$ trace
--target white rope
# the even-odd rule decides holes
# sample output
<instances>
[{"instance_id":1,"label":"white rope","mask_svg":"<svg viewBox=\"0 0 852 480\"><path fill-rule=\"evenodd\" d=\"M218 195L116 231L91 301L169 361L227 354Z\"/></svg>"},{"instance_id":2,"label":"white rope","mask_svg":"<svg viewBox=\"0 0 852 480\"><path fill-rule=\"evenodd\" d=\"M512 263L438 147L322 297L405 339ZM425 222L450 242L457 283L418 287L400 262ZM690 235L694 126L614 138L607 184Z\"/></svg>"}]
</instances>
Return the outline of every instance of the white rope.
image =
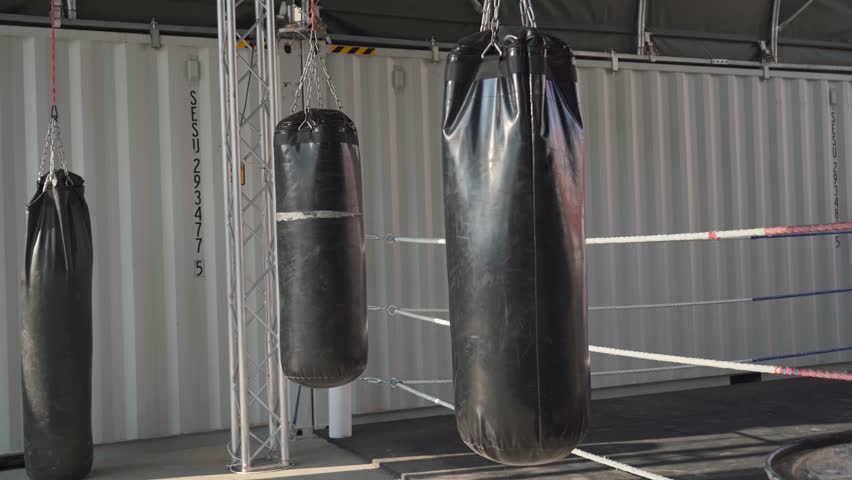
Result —
<instances>
[{"instance_id":1,"label":"white rope","mask_svg":"<svg viewBox=\"0 0 852 480\"><path fill-rule=\"evenodd\" d=\"M452 384L454 380L450 379L440 379L436 380L405 380L401 382L410 385L420 385L443 384Z\"/></svg>"},{"instance_id":2,"label":"white rope","mask_svg":"<svg viewBox=\"0 0 852 480\"><path fill-rule=\"evenodd\" d=\"M693 365L679 365L677 366L660 367L637 369L616 370L597 372L593 372L591 376L604 376L617 375L630 374L649 373L669 371L688 369L701 368Z\"/></svg>"},{"instance_id":3,"label":"white rope","mask_svg":"<svg viewBox=\"0 0 852 480\"><path fill-rule=\"evenodd\" d=\"M835 233L852 233L852 223L836 223L831 224L752 228L744 229L649 235L598 237L586 239L586 245L605 245L673 242L729 240L774 237L781 237L793 235L819 235ZM446 245L446 239L442 238L410 237L396 237L391 234L383 236L366 236L372 240L385 240L389 243L413 243Z\"/></svg>"},{"instance_id":4,"label":"white rope","mask_svg":"<svg viewBox=\"0 0 852 480\"><path fill-rule=\"evenodd\" d=\"M590 453L579 449L574 449L571 454L591 461L608 466L615 469L643 478L651 480L672 480L672 479L633 467L623 463L612 460L608 458Z\"/></svg>"},{"instance_id":5,"label":"white rope","mask_svg":"<svg viewBox=\"0 0 852 480\"><path fill-rule=\"evenodd\" d=\"M693 241L718 240L743 239L766 235L766 228L754 228L738 230L697 232L693 233L667 234L628 236L589 238L586 242L587 245L602 245L644 243L672 242Z\"/></svg>"},{"instance_id":6,"label":"white rope","mask_svg":"<svg viewBox=\"0 0 852 480\"><path fill-rule=\"evenodd\" d=\"M727 370L743 371L776 375L827 379L845 381L852 381L852 374L843 372L803 369L766 365L751 363L745 364L732 361L724 361L642 352L618 349L607 347L589 346L591 352L634 358L681 364L715 368Z\"/></svg>"},{"instance_id":7,"label":"white rope","mask_svg":"<svg viewBox=\"0 0 852 480\"><path fill-rule=\"evenodd\" d=\"M701 368L701 367L690 365L677 365L679 366L657 367L652 368L632 369L616 370L597 372L592 372L591 376L605 376L659 372L689 369ZM454 383L452 379L438 379L436 380L405 380L405 384L414 385L450 384ZM742 360L742 362L746 362L749 360Z\"/></svg>"},{"instance_id":8,"label":"white rope","mask_svg":"<svg viewBox=\"0 0 852 480\"><path fill-rule=\"evenodd\" d=\"M428 395L408 386L403 383L399 382L394 382L392 379L391 386L395 388L399 388L408 392L423 399L444 407L449 409L455 411L455 409L453 405L438 398Z\"/></svg>"},{"instance_id":9,"label":"white rope","mask_svg":"<svg viewBox=\"0 0 852 480\"><path fill-rule=\"evenodd\" d=\"M670 363L728 370L742 371L775 375L817 378L846 381L852 381L852 374L842 372L802 369L751 363L751 360L737 361L726 361L643 352L590 345L589 352ZM416 314L402 310L395 306L391 306L385 309L390 315L401 315L444 326L450 326L450 321L443 319ZM382 308L370 306L370 310L379 310ZM601 372L605 374L613 375L619 372ZM634 371L620 373L639 373Z\"/></svg>"},{"instance_id":10,"label":"white rope","mask_svg":"<svg viewBox=\"0 0 852 480\"><path fill-rule=\"evenodd\" d=\"M422 313L449 313L449 309L437 308L415 308L401 307L401 309L409 312Z\"/></svg>"},{"instance_id":11,"label":"white rope","mask_svg":"<svg viewBox=\"0 0 852 480\"><path fill-rule=\"evenodd\" d=\"M731 361L725 361L652 353L618 349L609 347L592 346L588 347L591 352L625 357L688 365L708 367L720 369L744 371L757 373L776 374L779 367L767 365L753 364L744 364Z\"/></svg>"},{"instance_id":12,"label":"white rope","mask_svg":"<svg viewBox=\"0 0 852 480\"><path fill-rule=\"evenodd\" d=\"M450 326L450 322L447 320L439 318L426 316L405 311L406 310L396 310L395 313L391 313L391 315L400 315L412 318L421 320L427 322L433 323L444 326Z\"/></svg>"},{"instance_id":13,"label":"white rope","mask_svg":"<svg viewBox=\"0 0 852 480\"><path fill-rule=\"evenodd\" d=\"M589 311L605 311L630 310L667 308L682 307L701 306L712 305L753 302L753 298L736 298L734 299L711 300L705 301L677 302L673 303L647 304L624 305L614 306L597 306L589 307Z\"/></svg>"},{"instance_id":14,"label":"white rope","mask_svg":"<svg viewBox=\"0 0 852 480\"><path fill-rule=\"evenodd\" d=\"M446 240L442 238L432 238L410 237L394 237L395 241L405 243L433 244L440 245L446 245Z\"/></svg>"}]
</instances>

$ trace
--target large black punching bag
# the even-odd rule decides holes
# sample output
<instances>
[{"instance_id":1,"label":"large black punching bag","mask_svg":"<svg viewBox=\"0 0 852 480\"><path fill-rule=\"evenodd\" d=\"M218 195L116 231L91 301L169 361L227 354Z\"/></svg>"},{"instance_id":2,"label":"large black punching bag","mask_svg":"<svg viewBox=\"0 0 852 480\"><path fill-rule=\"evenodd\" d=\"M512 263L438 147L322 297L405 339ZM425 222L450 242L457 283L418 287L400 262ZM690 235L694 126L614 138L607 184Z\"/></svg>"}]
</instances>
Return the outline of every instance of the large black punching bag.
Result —
<instances>
[{"instance_id":1,"label":"large black punching bag","mask_svg":"<svg viewBox=\"0 0 852 480\"><path fill-rule=\"evenodd\" d=\"M83 178L64 170L57 170L54 181L46 175L39 179L37 192L28 206L22 329L21 340L25 467L31 480L78 480L86 476L91 469L93 458L91 417L92 361L92 275L93 255L89 211L84 196Z\"/></svg>"},{"instance_id":2,"label":"large black punching bag","mask_svg":"<svg viewBox=\"0 0 852 480\"><path fill-rule=\"evenodd\" d=\"M341 386L357 378L365 369L367 362L366 274L362 203L361 171L357 132L354 124L342 111L311 109L306 123L304 111L292 114L279 123L275 132L276 208L279 262L281 357L284 372L291 380L306 386L320 388Z\"/></svg>"},{"instance_id":3,"label":"large black punching bag","mask_svg":"<svg viewBox=\"0 0 852 480\"><path fill-rule=\"evenodd\" d=\"M576 73L571 50L561 41L530 28L501 28L496 37L500 51L490 45L490 31L463 38L449 56L446 76L443 139L444 190L450 311L457 427L462 438L473 451L492 460L510 465L536 465L566 457L582 439L589 421L590 380L586 309L582 128L576 90Z\"/></svg>"}]
</instances>

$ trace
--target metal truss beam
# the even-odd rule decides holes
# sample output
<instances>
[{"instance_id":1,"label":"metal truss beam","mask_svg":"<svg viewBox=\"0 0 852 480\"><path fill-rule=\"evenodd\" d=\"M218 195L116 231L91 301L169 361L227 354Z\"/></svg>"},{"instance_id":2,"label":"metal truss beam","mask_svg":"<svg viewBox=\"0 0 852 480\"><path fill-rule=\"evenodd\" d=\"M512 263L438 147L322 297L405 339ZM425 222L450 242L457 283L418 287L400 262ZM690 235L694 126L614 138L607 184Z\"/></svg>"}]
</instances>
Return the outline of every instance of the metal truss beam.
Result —
<instances>
[{"instance_id":1,"label":"metal truss beam","mask_svg":"<svg viewBox=\"0 0 852 480\"><path fill-rule=\"evenodd\" d=\"M237 472L247 472L265 468L284 468L291 465L288 441L287 382L280 365L277 247L274 209L275 205L273 135L279 112L277 49L274 0L218 0L218 28L224 187L226 202L226 232L229 329L229 378L231 385L231 436L229 448L232 457L231 470ZM237 29L237 7L250 8L253 2L254 22L247 28Z\"/></svg>"}]
</instances>

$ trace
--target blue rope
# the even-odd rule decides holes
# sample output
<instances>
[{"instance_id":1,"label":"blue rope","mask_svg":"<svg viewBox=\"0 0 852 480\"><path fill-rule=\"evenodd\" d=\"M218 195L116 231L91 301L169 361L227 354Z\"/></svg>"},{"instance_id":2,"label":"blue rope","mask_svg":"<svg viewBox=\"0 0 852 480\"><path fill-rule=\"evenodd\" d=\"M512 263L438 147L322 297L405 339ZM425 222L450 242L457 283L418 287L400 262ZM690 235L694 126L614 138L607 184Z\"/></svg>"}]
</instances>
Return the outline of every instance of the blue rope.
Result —
<instances>
[{"instance_id":1,"label":"blue rope","mask_svg":"<svg viewBox=\"0 0 852 480\"><path fill-rule=\"evenodd\" d=\"M753 302L773 300L780 300L785 299L807 297L852 292L852 288L848 288L844 289L823 290L821 291L798 293L775 295L769 296L755 297L751 298Z\"/></svg>"},{"instance_id":2,"label":"blue rope","mask_svg":"<svg viewBox=\"0 0 852 480\"><path fill-rule=\"evenodd\" d=\"M824 236L839 235L843 235L852 234L852 230L838 230L840 231L822 232L794 233L787 234L771 235L760 235L752 236L751 239L767 239L784 238L805 237Z\"/></svg>"},{"instance_id":3,"label":"blue rope","mask_svg":"<svg viewBox=\"0 0 852 480\"><path fill-rule=\"evenodd\" d=\"M779 355L754 358L749 360L751 363L768 361L801 357L818 355L848 351L852 350L852 346L848 347L843 347L830 349L805 352L793 354Z\"/></svg>"}]
</instances>

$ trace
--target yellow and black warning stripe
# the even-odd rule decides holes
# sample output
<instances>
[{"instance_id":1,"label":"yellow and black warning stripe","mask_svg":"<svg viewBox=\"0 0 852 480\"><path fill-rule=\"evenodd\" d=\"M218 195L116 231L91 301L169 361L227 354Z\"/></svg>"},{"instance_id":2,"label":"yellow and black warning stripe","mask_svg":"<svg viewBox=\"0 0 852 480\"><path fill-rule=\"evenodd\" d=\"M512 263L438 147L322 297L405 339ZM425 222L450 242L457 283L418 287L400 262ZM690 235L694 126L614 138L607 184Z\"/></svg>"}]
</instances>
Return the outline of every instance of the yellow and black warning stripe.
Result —
<instances>
[{"instance_id":1,"label":"yellow and black warning stripe","mask_svg":"<svg viewBox=\"0 0 852 480\"><path fill-rule=\"evenodd\" d=\"M364 55L373 55L376 50L375 48L367 47L341 46L332 46L330 51L333 53L345 54Z\"/></svg>"}]
</instances>

